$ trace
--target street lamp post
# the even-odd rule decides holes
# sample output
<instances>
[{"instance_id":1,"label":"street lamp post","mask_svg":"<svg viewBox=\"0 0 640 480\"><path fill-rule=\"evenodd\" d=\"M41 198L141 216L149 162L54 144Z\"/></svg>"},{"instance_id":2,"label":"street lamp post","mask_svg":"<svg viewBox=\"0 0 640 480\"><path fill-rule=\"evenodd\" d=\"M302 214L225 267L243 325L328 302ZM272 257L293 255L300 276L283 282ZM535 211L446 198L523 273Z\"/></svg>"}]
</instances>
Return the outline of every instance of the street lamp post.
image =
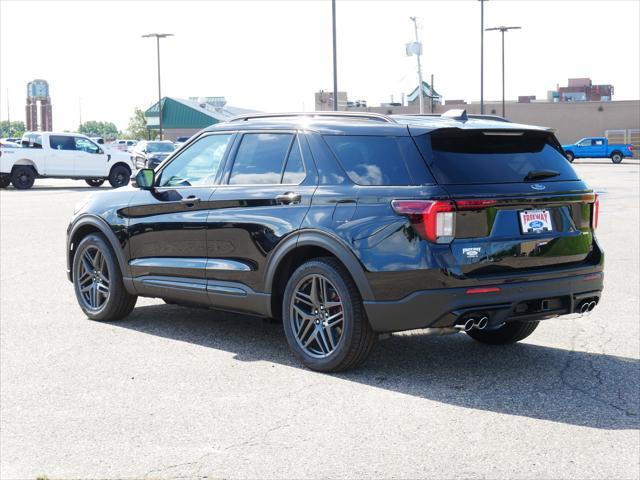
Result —
<instances>
[{"instance_id":1,"label":"street lamp post","mask_svg":"<svg viewBox=\"0 0 640 480\"><path fill-rule=\"evenodd\" d=\"M336 33L336 0L332 0L332 26L333 48L333 110L336 111L338 110L338 97L337 74L337 56Z\"/></svg>"},{"instance_id":2,"label":"street lamp post","mask_svg":"<svg viewBox=\"0 0 640 480\"><path fill-rule=\"evenodd\" d=\"M158 102L159 124L159 136L160 140L163 140L162 116L161 89L160 62L160 38L165 38L173 35L174 34L162 33L151 33L149 34L142 35L142 38L146 38L155 37L157 45L157 65L158 87Z\"/></svg>"},{"instance_id":3,"label":"street lamp post","mask_svg":"<svg viewBox=\"0 0 640 480\"><path fill-rule=\"evenodd\" d=\"M422 45L420 44L418 34L417 17L413 16L415 17L410 17L414 24L415 35L416 39L415 43L417 50L415 53L417 59L418 77L419 83L418 87L419 109L419 113L423 115L424 111L423 86L421 63L420 58L422 51ZM431 93L433 94L433 90Z\"/></svg>"},{"instance_id":4,"label":"street lamp post","mask_svg":"<svg viewBox=\"0 0 640 480\"><path fill-rule=\"evenodd\" d=\"M484 32L484 2L488 0L479 0L481 4L481 39L480 43L481 49L481 54L480 58L481 62L480 82L480 113L484 115L484 73L483 75L484 69L484 48L483 44Z\"/></svg>"},{"instance_id":5,"label":"street lamp post","mask_svg":"<svg viewBox=\"0 0 640 480\"><path fill-rule=\"evenodd\" d=\"M502 116L505 117L505 58L504 37L504 33L509 30L516 29L521 29L521 26L515 26L509 27L501 26L499 27L487 28L486 31L501 31L502 41Z\"/></svg>"}]
</instances>

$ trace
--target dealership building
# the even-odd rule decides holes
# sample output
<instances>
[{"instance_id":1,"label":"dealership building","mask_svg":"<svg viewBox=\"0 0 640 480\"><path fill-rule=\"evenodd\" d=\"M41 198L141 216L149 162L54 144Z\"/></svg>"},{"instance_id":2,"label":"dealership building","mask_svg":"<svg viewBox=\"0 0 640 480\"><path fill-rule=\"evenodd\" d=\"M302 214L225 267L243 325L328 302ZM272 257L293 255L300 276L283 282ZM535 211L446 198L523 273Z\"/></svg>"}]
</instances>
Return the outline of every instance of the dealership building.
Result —
<instances>
[{"instance_id":1,"label":"dealership building","mask_svg":"<svg viewBox=\"0 0 640 480\"><path fill-rule=\"evenodd\" d=\"M163 137L167 140L174 140L180 136L190 136L204 128L229 119L238 115L255 112L256 110L234 107L227 104L224 97L191 97L187 100L174 97L162 97L162 117ZM159 130L159 114L158 101L149 108L144 113L149 133Z\"/></svg>"}]
</instances>

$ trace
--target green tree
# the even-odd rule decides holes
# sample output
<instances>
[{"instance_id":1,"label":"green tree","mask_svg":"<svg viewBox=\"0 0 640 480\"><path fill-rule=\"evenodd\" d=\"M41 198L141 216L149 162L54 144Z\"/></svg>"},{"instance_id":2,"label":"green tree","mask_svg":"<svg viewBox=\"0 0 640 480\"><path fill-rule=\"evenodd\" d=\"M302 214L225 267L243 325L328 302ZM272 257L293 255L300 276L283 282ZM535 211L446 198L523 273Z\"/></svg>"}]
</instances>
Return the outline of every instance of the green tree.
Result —
<instances>
[{"instance_id":1,"label":"green tree","mask_svg":"<svg viewBox=\"0 0 640 480\"><path fill-rule=\"evenodd\" d=\"M79 127L78 132L90 136L99 136L105 139L114 139L118 137L118 130L116 126L112 122L94 121L88 121L82 123Z\"/></svg>"},{"instance_id":2,"label":"green tree","mask_svg":"<svg viewBox=\"0 0 640 480\"><path fill-rule=\"evenodd\" d=\"M128 127L124 133L124 137L137 140L147 139L149 132L147 128L147 123L144 115L144 111L136 107L134 110L134 115L130 118ZM151 130L151 139L155 139L158 134L156 130Z\"/></svg>"},{"instance_id":3,"label":"green tree","mask_svg":"<svg viewBox=\"0 0 640 480\"><path fill-rule=\"evenodd\" d=\"M14 121L10 122L6 121L0 121L0 138L13 137L20 137L24 134L25 130L25 126L24 122L20 121Z\"/></svg>"}]
</instances>

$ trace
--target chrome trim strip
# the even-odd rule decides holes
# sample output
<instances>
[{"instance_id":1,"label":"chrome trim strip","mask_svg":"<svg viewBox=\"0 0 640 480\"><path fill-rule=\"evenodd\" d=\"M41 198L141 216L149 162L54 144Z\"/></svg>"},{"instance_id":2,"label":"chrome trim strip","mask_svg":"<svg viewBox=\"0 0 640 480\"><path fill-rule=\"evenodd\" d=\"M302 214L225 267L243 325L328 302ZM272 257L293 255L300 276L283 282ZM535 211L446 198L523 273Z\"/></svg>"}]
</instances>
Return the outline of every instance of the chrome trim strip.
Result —
<instances>
[{"instance_id":1,"label":"chrome trim strip","mask_svg":"<svg viewBox=\"0 0 640 480\"><path fill-rule=\"evenodd\" d=\"M239 287L232 286L213 283L209 283L206 288L208 292L219 294L223 294L239 296L247 296L247 291Z\"/></svg>"},{"instance_id":2,"label":"chrome trim strip","mask_svg":"<svg viewBox=\"0 0 640 480\"><path fill-rule=\"evenodd\" d=\"M209 258L206 262L206 270L219 270L242 271L251 271L252 269L248 264L235 260L224 259L216 258Z\"/></svg>"},{"instance_id":3,"label":"chrome trim strip","mask_svg":"<svg viewBox=\"0 0 640 480\"><path fill-rule=\"evenodd\" d=\"M183 269L197 269L235 271L251 271L254 269L251 266L241 261L217 258L212 258L208 259L202 258L161 257L148 257L131 260L129 263L131 267L151 267L160 268Z\"/></svg>"},{"instance_id":4,"label":"chrome trim strip","mask_svg":"<svg viewBox=\"0 0 640 480\"><path fill-rule=\"evenodd\" d=\"M158 287L162 287L174 289L178 290L197 291L206 291L206 284L202 283L197 283L186 281L181 281L156 278L150 277L152 278L144 278L140 279L141 283L147 285Z\"/></svg>"}]
</instances>

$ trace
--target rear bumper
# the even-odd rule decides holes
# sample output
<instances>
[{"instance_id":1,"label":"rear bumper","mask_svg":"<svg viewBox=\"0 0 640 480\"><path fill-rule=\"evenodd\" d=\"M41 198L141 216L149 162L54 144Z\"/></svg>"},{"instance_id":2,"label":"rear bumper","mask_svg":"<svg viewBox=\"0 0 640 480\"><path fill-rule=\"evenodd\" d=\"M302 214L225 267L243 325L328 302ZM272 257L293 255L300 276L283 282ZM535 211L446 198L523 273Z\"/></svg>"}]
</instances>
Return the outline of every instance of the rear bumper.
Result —
<instances>
[{"instance_id":1,"label":"rear bumper","mask_svg":"<svg viewBox=\"0 0 640 480\"><path fill-rule=\"evenodd\" d=\"M490 324L495 326L507 321L528 321L541 320L575 312L578 304L588 298L599 302L603 288L603 271L554 279L497 285L499 292L467 294L468 287L419 291L397 301L365 301L364 305L371 327L378 332L389 332L434 327L451 327L457 324L463 316L475 311L488 315Z\"/></svg>"}]
</instances>

